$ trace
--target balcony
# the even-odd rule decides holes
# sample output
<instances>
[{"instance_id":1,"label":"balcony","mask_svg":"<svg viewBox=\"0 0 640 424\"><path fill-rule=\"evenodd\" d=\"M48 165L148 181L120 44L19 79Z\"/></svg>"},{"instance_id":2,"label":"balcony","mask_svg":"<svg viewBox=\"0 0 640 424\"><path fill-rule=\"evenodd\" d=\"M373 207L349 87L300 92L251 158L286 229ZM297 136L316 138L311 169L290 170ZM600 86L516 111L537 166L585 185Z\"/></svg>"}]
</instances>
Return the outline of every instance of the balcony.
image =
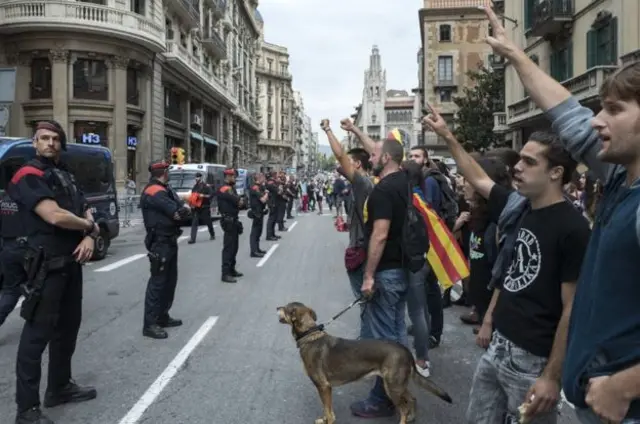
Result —
<instances>
[{"instance_id":1,"label":"balcony","mask_svg":"<svg viewBox=\"0 0 640 424\"><path fill-rule=\"evenodd\" d=\"M504 69L506 61L504 57L499 55L494 54L490 54L492 55L489 55L489 65L492 69L497 70Z\"/></svg>"},{"instance_id":2,"label":"balcony","mask_svg":"<svg viewBox=\"0 0 640 424\"><path fill-rule=\"evenodd\" d=\"M258 146L276 147L290 147L290 142L282 140L268 139L260 139L258 143Z\"/></svg>"},{"instance_id":3,"label":"balcony","mask_svg":"<svg viewBox=\"0 0 640 424\"><path fill-rule=\"evenodd\" d=\"M588 102L597 99L599 94L599 88L607 77L618 69L616 66L599 66L590 69L583 74L562 82L563 86L568 89L579 102ZM509 105L507 109L507 122L510 127L522 122L537 118L542 115L542 112L528 96L522 99Z\"/></svg>"},{"instance_id":4,"label":"balcony","mask_svg":"<svg viewBox=\"0 0 640 424\"><path fill-rule=\"evenodd\" d=\"M461 9L472 8L476 9L481 6L483 6L485 2L482 0L424 0L424 9Z\"/></svg>"},{"instance_id":5,"label":"balcony","mask_svg":"<svg viewBox=\"0 0 640 424\"><path fill-rule=\"evenodd\" d=\"M188 52L188 50L175 41L167 41L165 54L167 65L173 67L179 75L182 75L208 92L213 92L219 98L224 101L230 106L235 107L235 102L229 91L219 79L210 70L205 67L199 59Z\"/></svg>"},{"instance_id":6,"label":"balcony","mask_svg":"<svg viewBox=\"0 0 640 424\"><path fill-rule=\"evenodd\" d=\"M281 71L262 66L258 66L257 65L255 73L273 77L286 80L291 80L292 76L289 72L285 71Z\"/></svg>"},{"instance_id":7,"label":"balcony","mask_svg":"<svg viewBox=\"0 0 640 424\"><path fill-rule=\"evenodd\" d=\"M215 18L221 18L225 15L227 3L226 0L205 0L205 4L206 4L210 7L213 14Z\"/></svg>"},{"instance_id":8,"label":"balcony","mask_svg":"<svg viewBox=\"0 0 640 424\"><path fill-rule=\"evenodd\" d=\"M206 30L202 41L203 46L216 58L220 60L223 60L227 58L227 46L223 39L216 32L213 28L209 28L211 29Z\"/></svg>"},{"instance_id":9,"label":"balcony","mask_svg":"<svg viewBox=\"0 0 640 424\"><path fill-rule=\"evenodd\" d=\"M94 4L60 0L29 0L20 0L0 3L0 34L53 31L57 30L74 31L100 35L104 37L114 37L143 46L154 52L161 52L164 48L164 28L141 15L125 10Z\"/></svg>"},{"instance_id":10,"label":"balcony","mask_svg":"<svg viewBox=\"0 0 640 424\"><path fill-rule=\"evenodd\" d=\"M166 2L165 3L166 7L178 15L181 20L189 29L200 27L200 0L171 0Z\"/></svg>"},{"instance_id":11,"label":"balcony","mask_svg":"<svg viewBox=\"0 0 640 424\"><path fill-rule=\"evenodd\" d=\"M530 35L547 38L562 32L566 26L571 24L573 20L573 0L540 0L534 7Z\"/></svg>"},{"instance_id":12,"label":"balcony","mask_svg":"<svg viewBox=\"0 0 640 424\"><path fill-rule=\"evenodd\" d=\"M494 118L494 123L493 132L497 134L503 134L509 131L509 127L507 124L507 117L506 112L496 112L493 114Z\"/></svg>"},{"instance_id":13,"label":"balcony","mask_svg":"<svg viewBox=\"0 0 640 424\"><path fill-rule=\"evenodd\" d=\"M433 83L434 88L454 88L458 87L459 83L459 79L455 76L451 78L436 78L434 81L434 85Z\"/></svg>"}]
</instances>

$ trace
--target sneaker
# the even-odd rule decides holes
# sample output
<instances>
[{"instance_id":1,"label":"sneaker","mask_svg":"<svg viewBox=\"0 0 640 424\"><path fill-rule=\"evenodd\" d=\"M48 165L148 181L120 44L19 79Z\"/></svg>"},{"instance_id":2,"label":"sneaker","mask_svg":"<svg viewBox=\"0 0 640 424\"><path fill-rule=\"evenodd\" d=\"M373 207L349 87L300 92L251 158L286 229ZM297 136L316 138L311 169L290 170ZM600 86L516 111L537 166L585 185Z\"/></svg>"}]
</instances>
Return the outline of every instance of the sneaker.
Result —
<instances>
[{"instance_id":1,"label":"sneaker","mask_svg":"<svg viewBox=\"0 0 640 424\"><path fill-rule=\"evenodd\" d=\"M391 417L395 415L395 407L385 402L383 403L375 403L368 399L367 399L353 403L350 407L352 415L362 418L376 418Z\"/></svg>"},{"instance_id":2,"label":"sneaker","mask_svg":"<svg viewBox=\"0 0 640 424\"><path fill-rule=\"evenodd\" d=\"M421 375L426 378L429 378L431 374L430 373L430 368L431 366L430 361L425 361L423 365L416 361L416 368L420 375Z\"/></svg>"}]
</instances>

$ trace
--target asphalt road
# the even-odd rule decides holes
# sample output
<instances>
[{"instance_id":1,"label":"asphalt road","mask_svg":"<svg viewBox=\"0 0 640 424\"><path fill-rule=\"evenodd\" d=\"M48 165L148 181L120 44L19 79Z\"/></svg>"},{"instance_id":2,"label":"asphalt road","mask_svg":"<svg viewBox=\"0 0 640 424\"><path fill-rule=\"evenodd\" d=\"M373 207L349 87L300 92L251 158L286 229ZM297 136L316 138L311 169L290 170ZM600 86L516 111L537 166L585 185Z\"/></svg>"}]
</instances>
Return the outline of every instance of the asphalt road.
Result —
<instances>
[{"instance_id":1,"label":"asphalt road","mask_svg":"<svg viewBox=\"0 0 640 424\"><path fill-rule=\"evenodd\" d=\"M288 424L313 423L321 414L321 405L314 387L305 375L288 328L278 323L275 307L297 299L313 307L321 320L326 320L349 304L352 298L341 258L348 234L335 232L331 217L309 214L288 222L289 230L279 242L263 242L263 249L271 249L267 259L250 259L248 244L249 221L244 218L246 230L240 241L238 268L245 275L237 285L220 283L221 231L216 227L218 239L210 242L203 227L196 245L187 245L185 235L180 242L179 281L172 315L185 321L182 327L171 329L168 340L152 340L141 336L143 300L149 269L142 242L143 236L140 226L127 229L113 244L109 258L85 266L84 316L74 360L74 376L78 383L94 385L98 390L98 398L94 401L46 410L58 424L259 424L268 422ZM474 345L470 328L459 323L460 308L446 310L446 327L442 346L432 352L433 378L451 394L455 403L449 405L414 388L418 401L418 423L462 423L472 375L481 350ZM0 329L0 423L14 422L14 360L22 322L16 311ZM365 381L334 389L334 407L339 423L358 423L364 421L350 416L349 404L365 396L372 383ZM335 335L351 338L356 336L359 316L354 308L329 326L328 331ZM565 424L576 422L570 409L565 405L560 423ZM380 419L374 423L395 423L398 419ZM45 362L43 381L47 382Z\"/></svg>"}]
</instances>

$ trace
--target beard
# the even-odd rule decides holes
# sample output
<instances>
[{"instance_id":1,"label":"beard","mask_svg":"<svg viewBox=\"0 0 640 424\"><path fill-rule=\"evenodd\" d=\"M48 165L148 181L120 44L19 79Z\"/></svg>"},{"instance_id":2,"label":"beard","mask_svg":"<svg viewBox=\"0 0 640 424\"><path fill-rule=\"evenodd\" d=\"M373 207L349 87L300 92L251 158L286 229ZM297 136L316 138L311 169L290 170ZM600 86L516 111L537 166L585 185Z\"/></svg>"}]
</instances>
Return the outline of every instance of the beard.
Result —
<instances>
[{"instance_id":1,"label":"beard","mask_svg":"<svg viewBox=\"0 0 640 424\"><path fill-rule=\"evenodd\" d=\"M379 164L374 165L372 169L372 174L376 177L378 177L381 173L384 168L384 165L381 163L377 163Z\"/></svg>"}]
</instances>

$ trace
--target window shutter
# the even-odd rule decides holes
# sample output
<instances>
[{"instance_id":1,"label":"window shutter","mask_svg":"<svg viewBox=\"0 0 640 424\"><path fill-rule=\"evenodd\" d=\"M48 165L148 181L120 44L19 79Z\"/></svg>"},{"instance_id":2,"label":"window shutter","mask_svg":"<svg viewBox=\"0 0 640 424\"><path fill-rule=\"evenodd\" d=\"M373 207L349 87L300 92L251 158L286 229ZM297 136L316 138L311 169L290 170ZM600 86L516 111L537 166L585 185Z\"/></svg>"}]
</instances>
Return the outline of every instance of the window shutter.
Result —
<instances>
[{"instance_id":1,"label":"window shutter","mask_svg":"<svg viewBox=\"0 0 640 424\"><path fill-rule=\"evenodd\" d=\"M592 29L587 32L587 69L592 68L597 65L597 45L596 40L597 34L596 30Z\"/></svg>"},{"instance_id":2,"label":"window shutter","mask_svg":"<svg viewBox=\"0 0 640 424\"><path fill-rule=\"evenodd\" d=\"M531 28L532 24L532 4L531 0L523 0L524 4L524 18L525 30L527 30Z\"/></svg>"},{"instance_id":3,"label":"window shutter","mask_svg":"<svg viewBox=\"0 0 640 424\"><path fill-rule=\"evenodd\" d=\"M565 51L566 57L566 61L565 61L567 69L566 70L565 75L565 79L573 78L573 72L574 68L573 63L573 43L569 42Z\"/></svg>"},{"instance_id":4,"label":"window shutter","mask_svg":"<svg viewBox=\"0 0 640 424\"><path fill-rule=\"evenodd\" d=\"M610 64L614 65L618 65L618 32L617 17L613 17L610 21L608 27L609 25L609 36L611 49L610 52Z\"/></svg>"}]
</instances>

